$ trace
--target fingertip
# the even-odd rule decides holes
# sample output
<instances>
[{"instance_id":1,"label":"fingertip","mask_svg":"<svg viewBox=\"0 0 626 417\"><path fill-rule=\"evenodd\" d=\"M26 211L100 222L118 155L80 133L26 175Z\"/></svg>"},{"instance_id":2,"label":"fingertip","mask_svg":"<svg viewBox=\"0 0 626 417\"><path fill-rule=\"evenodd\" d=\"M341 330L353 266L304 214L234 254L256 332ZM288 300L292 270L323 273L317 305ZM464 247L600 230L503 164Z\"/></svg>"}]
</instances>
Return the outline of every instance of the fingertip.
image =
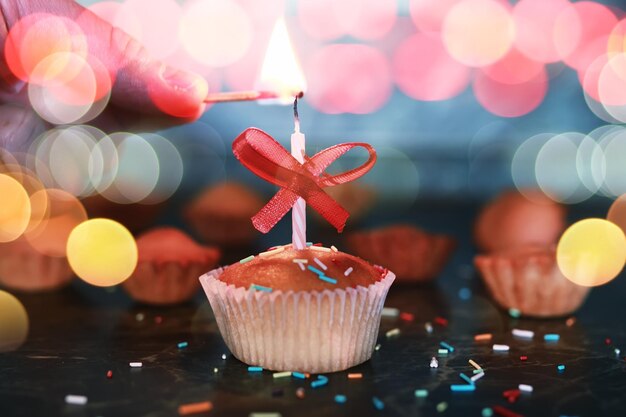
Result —
<instances>
[{"instance_id":1,"label":"fingertip","mask_svg":"<svg viewBox=\"0 0 626 417\"><path fill-rule=\"evenodd\" d=\"M205 108L204 101L208 93L209 89L207 81L201 76L195 73L164 66L157 83L150 89L153 102L162 112L175 117L195 120L201 115Z\"/></svg>"}]
</instances>

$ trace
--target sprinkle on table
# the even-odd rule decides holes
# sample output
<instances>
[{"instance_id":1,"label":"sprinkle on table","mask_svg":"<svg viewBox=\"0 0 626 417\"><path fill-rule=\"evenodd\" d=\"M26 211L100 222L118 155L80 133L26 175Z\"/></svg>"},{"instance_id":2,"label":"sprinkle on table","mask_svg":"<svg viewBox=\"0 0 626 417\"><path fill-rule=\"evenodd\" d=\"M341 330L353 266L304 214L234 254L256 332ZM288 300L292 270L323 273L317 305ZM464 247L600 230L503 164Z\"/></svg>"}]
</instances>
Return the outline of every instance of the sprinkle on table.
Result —
<instances>
[{"instance_id":1,"label":"sprinkle on table","mask_svg":"<svg viewBox=\"0 0 626 417\"><path fill-rule=\"evenodd\" d=\"M143 366L142 362L130 362L129 365L132 368L141 368Z\"/></svg>"},{"instance_id":2,"label":"sprinkle on table","mask_svg":"<svg viewBox=\"0 0 626 417\"><path fill-rule=\"evenodd\" d=\"M273 378L275 379L287 377L289 377L293 374L289 371L284 371L286 372L277 372L273 373Z\"/></svg>"},{"instance_id":3,"label":"sprinkle on table","mask_svg":"<svg viewBox=\"0 0 626 417\"><path fill-rule=\"evenodd\" d=\"M433 332L433 327L431 323L430 322L426 322L424 326L426 331L428 334L432 334Z\"/></svg>"},{"instance_id":4,"label":"sprinkle on table","mask_svg":"<svg viewBox=\"0 0 626 417\"><path fill-rule=\"evenodd\" d=\"M85 396L79 395L71 395L71 394L65 396L65 401L67 404L74 405L86 405L89 399Z\"/></svg>"},{"instance_id":5,"label":"sprinkle on table","mask_svg":"<svg viewBox=\"0 0 626 417\"><path fill-rule=\"evenodd\" d=\"M188 347L188 342L184 341L183 342L179 342L177 345L178 349L183 349Z\"/></svg>"},{"instance_id":6,"label":"sprinkle on table","mask_svg":"<svg viewBox=\"0 0 626 417\"><path fill-rule=\"evenodd\" d=\"M513 403L516 402L522 392L518 389L510 389L512 390L507 390L503 392L503 397L506 398L509 403Z\"/></svg>"},{"instance_id":7,"label":"sprinkle on table","mask_svg":"<svg viewBox=\"0 0 626 417\"><path fill-rule=\"evenodd\" d=\"M375 397L372 397L372 401L374 406L377 410L382 410L386 407L385 406L384 402L377 397L373 396Z\"/></svg>"},{"instance_id":8,"label":"sprinkle on table","mask_svg":"<svg viewBox=\"0 0 626 417\"><path fill-rule=\"evenodd\" d=\"M282 414L278 412L251 412L248 417L282 417Z\"/></svg>"},{"instance_id":9,"label":"sprinkle on table","mask_svg":"<svg viewBox=\"0 0 626 417\"><path fill-rule=\"evenodd\" d=\"M533 386L526 384L520 384L519 383L518 388L521 392L529 393L532 393L533 391Z\"/></svg>"},{"instance_id":10,"label":"sprinkle on table","mask_svg":"<svg viewBox=\"0 0 626 417\"><path fill-rule=\"evenodd\" d=\"M482 367L472 359L470 359L469 358L468 363L477 370L482 370Z\"/></svg>"},{"instance_id":11,"label":"sprinkle on table","mask_svg":"<svg viewBox=\"0 0 626 417\"><path fill-rule=\"evenodd\" d=\"M250 286L250 290L255 290L265 292L272 292L273 290L272 288L256 284L251 284Z\"/></svg>"},{"instance_id":12,"label":"sprinkle on table","mask_svg":"<svg viewBox=\"0 0 626 417\"><path fill-rule=\"evenodd\" d=\"M296 397L300 399L304 399L305 397L305 392L304 388L300 387L296 389Z\"/></svg>"},{"instance_id":13,"label":"sprinkle on table","mask_svg":"<svg viewBox=\"0 0 626 417\"><path fill-rule=\"evenodd\" d=\"M438 355L441 356L447 356L449 352L448 349L441 348L439 349L438 350Z\"/></svg>"},{"instance_id":14,"label":"sprinkle on table","mask_svg":"<svg viewBox=\"0 0 626 417\"><path fill-rule=\"evenodd\" d=\"M493 344L492 349L497 352L508 352L510 348L508 345L500 344Z\"/></svg>"},{"instance_id":15,"label":"sprinkle on table","mask_svg":"<svg viewBox=\"0 0 626 417\"><path fill-rule=\"evenodd\" d=\"M530 330L525 330L516 328L512 330L512 335L519 338L530 339L534 338L534 332Z\"/></svg>"},{"instance_id":16,"label":"sprinkle on table","mask_svg":"<svg viewBox=\"0 0 626 417\"><path fill-rule=\"evenodd\" d=\"M452 353L455 350L454 347L447 343L448 342L441 341L439 345L446 349L450 352Z\"/></svg>"},{"instance_id":17,"label":"sprinkle on table","mask_svg":"<svg viewBox=\"0 0 626 417\"><path fill-rule=\"evenodd\" d=\"M438 368L438 362L436 358L434 357L432 357L430 363L430 368Z\"/></svg>"},{"instance_id":18,"label":"sprinkle on table","mask_svg":"<svg viewBox=\"0 0 626 417\"><path fill-rule=\"evenodd\" d=\"M576 318L574 317L569 317L566 321L565 323L567 327L572 327L576 322Z\"/></svg>"},{"instance_id":19,"label":"sprinkle on table","mask_svg":"<svg viewBox=\"0 0 626 417\"><path fill-rule=\"evenodd\" d=\"M386 317L393 318L398 317L400 313L398 308L384 307L382 310L381 315L382 317Z\"/></svg>"},{"instance_id":20,"label":"sprinkle on table","mask_svg":"<svg viewBox=\"0 0 626 417\"><path fill-rule=\"evenodd\" d=\"M414 316L412 313L404 312L400 314L400 319L404 321L411 322L414 320Z\"/></svg>"},{"instance_id":21,"label":"sprinkle on table","mask_svg":"<svg viewBox=\"0 0 626 417\"><path fill-rule=\"evenodd\" d=\"M439 413L443 413L448 407L448 406L447 402L441 402L436 405L436 409Z\"/></svg>"},{"instance_id":22,"label":"sprinkle on table","mask_svg":"<svg viewBox=\"0 0 626 417\"><path fill-rule=\"evenodd\" d=\"M476 387L474 384L454 384L450 386L450 390L453 392L471 392L475 391Z\"/></svg>"},{"instance_id":23,"label":"sprinkle on table","mask_svg":"<svg viewBox=\"0 0 626 417\"><path fill-rule=\"evenodd\" d=\"M222 361L223 360L226 360L227 358L227 356L224 352L221 356Z\"/></svg>"},{"instance_id":24,"label":"sprinkle on table","mask_svg":"<svg viewBox=\"0 0 626 417\"><path fill-rule=\"evenodd\" d=\"M445 327L448 325L448 320L442 317L435 317L433 321L437 324L442 326Z\"/></svg>"},{"instance_id":25,"label":"sprinkle on table","mask_svg":"<svg viewBox=\"0 0 626 417\"><path fill-rule=\"evenodd\" d=\"M526 361L528 360L528 356L524 355L523 355L521 356L520 357L520 361Z\"/></svg>"},{"instance_id":26,"label":"sprinkle on table","mask_svg":"<svg viewBox=\"0 0 626 417\"><path fill-rule=\"evenodd\" d=\"M354 269L353 267L350 267L346 269L344 273L344 276L348 276L352 273Z\"/></svg>"},{"instance_id":27,"label":"sprinkle on table","mask_svg":"<svg viewBox=\"0 0 626 417\"><path fill-rule=\"evenodd\" d=\"M389 338L397 336L400 334L400 330L399 328L395 328L386 332L386 337Z\"/></svg>"},{"instance_id":28,"label":"sprinkle on table","mask_svg":"<svg viewBox=\"0 0 626 417\"><path fill-rule=\"evenodd\" d=\"M565 371L566 366L562 364L558 364L560 365L557 365L557 368L558 372L562 372Z\"/></svg>"},{"instance_id":29,"label":"sprinkle on table","mask_svg":"<svg viewBox=\"0 0 626 417\"><path fill-rule=\"evenodd\" d=\"M328 384L328 379L326 376L322 375L318 375L317 380L311 382L311 384L310 384L312 388L318 388L324 386Z\"/></svg>"},{"instance_id":30,"label":"sprinkle on table","mask_svg":"<svg viewBox=\"0 0 626 417\"><path fill-rule=\"evenodd\" d=\"M338 394L334 396L334 401L339 404L345 404L347 400L347 397L344 395Z\"/></svg>"},{"instance_id":31,"label":"sprinkle on table","mask_svg":"<svg viewBox=\"0 0 626 417\"><path fill-rule=\"evenodd\" d=\"M545 334L544 337L544 341L549 342L554 342L559 341L560 337L560 335L558 334Z\"/></svg>"},{"instance_id":32,"label":"sprinkle on table","mask_svg":"<svg viewBox=\"0 0 626 417\"><path fill-rule=\"evenodd\" d=\"M326 264L325 264L316 257L313 260L322 270L326 271L328 268Z\"/></svg>"},{"instance_id":33,"label":"sprinkle on table","mask_svg":"<svg viewBox=\"0 0 626 417\"><path fill-rule=\"evenodd\" d=\"M473 383L475 382L481 378L486 374L481 370L481 372L477 373L470 378Z\"/></svg>"},{"instance_id":34,"label":"sprinkle on table","mask_svg":"<svg viewBox=\"0 0 626 417\"><path fill-rule=\"evenodd\" d=\"M471 385L474 385L474 381L469 377L463 373L460 373L459 376L462 379L466 382Z\"/></svg>"},{"instance_id":35,"label":"sprinkle on table","mask_svg":"<svg viewBox=\"0 0 626 417\"><path fill-rule=\"evenodd\" d=\"M493 415L493 411L491 408L487 407L482 409L481 414L482 417L492 417Z\"/></svg>"},{"instance_id":36,"label":"sprinkle on table","mask_svg":"<svg viewBox=\"0 0 626 417\"><path fill-rule=\"evenodd\" d=\"M414 394L416 398L426 398L428 395L428 390L424 389L417 389Z\"/></svg>"},{"instance_id":37,"label":"sprinkle on table","mask_svg":"<svg viewBox=\"0 0 626 417\"><path fill-rule=\"evenodd\" d=\"M306 375L304 373L298 372L293 372L292 371L291 376L298 379L306 379Z\"/></svg>"},{"instance_id":38,"label":"sprinkle on table","mask_svg":"<svg viewBox=\"0 0 626 417\"><path fill-rule=\"evenodd\" d=\"M349 373L347 376L348 379L361 379L363 376L363 374L361 373Z\"/></svg>"},{"instance_id":39,"label":"sprinkle on table","mask_svg":"<svg viewBox=\"0 0 626 417\"><path fill-rule=\"evenodd\" d=\"M178 411L179 415L184 416L188 415L193 414L201 413L210 411L213 407L212 403L208 401L204 401L206 402L201 402L185 404L179 406Z\"/></svg>"},{"instance_id":40,"label":"sprinkle on table","mask_svg":"<svg viewBox=\"0 0 626 417\"><path fill-rule=\"evenodd\" d=\"M245 258L240 260L240 264L244 264L248 262L249 262L254 259L254 255L251 255Z\"/></svg>"},{"instance_id":41,"label":"sprinkle on table","mask_svg":"<svg viewBox=\"0 0 626 417\"><path fill-rule=\"evenodd\" d=\"M375 351L379 351L381 347L381 344L376 344L374 348Z\"/></svg>"},{"instance_id":42,"label":"sprinkle on table","mask_svg":"<svg viewBox=\"0 0 626 417\"><path fill-rule=\"evenodd\" d=\"M474 336L474 340L477 341L489 341L492 339L493 335L490 333L485 333L483 334L478 334Z\"/></svg>"},{"instance_id":43,"label":"sprinkle on table","mask_svg":"<svg viewBox=\"0 0 626 417\"><path fill-rule=\"evenodd\" d=\"M251 373L256 372L261 372L263 371L263 367L257 366L248 366L247 370Z\"/></svg>"},{"instance_id":44,"label":"sprinkle on table","mask_svg":"<svg viewBox=\"0 0 626 417\"><path fill-rule=\"evenodd\" d=\"M508 311L509 315L513 318L517 318L521 317L521 311L518 309L514 308L510 308Z\"/></svg>"},{"instance_id":45,"label":"sprinkle on table","mask_svg":"<svg viewBox=\"0 0 626 417\"><path fill-rule=\"evenodd\" d=\"M522 415L514 412L504 407L500 406L493 406L492 409L494 413L502 417L523 417Z\"/></svg>"},{"instance_id":46,"label":"sprinkle on table","mask_svg":"<svg viewBox=\"0 0 626 417\"><path fill-rule=\"evenodd\" d=\"M106 374L106 376L108 379L112 379L113 375L113 374L112 370L108 370Z\"/></svg>"}]
</instances>

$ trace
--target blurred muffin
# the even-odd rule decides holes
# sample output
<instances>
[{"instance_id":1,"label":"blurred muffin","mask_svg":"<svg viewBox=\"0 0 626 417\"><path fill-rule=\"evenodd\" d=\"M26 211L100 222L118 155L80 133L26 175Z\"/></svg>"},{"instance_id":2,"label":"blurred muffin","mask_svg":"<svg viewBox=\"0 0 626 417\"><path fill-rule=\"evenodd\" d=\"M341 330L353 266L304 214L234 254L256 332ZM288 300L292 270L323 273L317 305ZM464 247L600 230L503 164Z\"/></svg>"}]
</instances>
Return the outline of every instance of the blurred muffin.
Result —
<instances>
[{"instance_id":1,"label":"blurred muffin","mask_svg":"<svg viewBox=\"0 0 626 417\"><path fill-rule=\"evenodd\" d=\"M250 220L264 205L262 198L247 187L233 182L224 182L203 192L187 206L184 212L184 216L193 229L203 240L225 246L235 246L248 244L253 241L257 233Z\"/></svg>"},{"instance_id":2,"label":"blurred muffin","mask_svg":"<svg viewBox=\"0 0 626 417\"><path fill-rule=\"evenodd\" d=\"M129 279L124 282L123 286L133 299L144 303L160 305L181 303L190 300L200 287L198 278L215 266L220 256L219 249L199 245L184 233L174 228L164 227L153 229L143 234L137 239L138 255L138 262L137 267Z\"/></svg>"},{"instance_id":3,"label":"blurred muffin","mask_svg":"<svg viewBox=\"0 0 626 417\"><path fill-rule=\"evenodd\" d=\"M325 188L325 192L350 213L350 218L351 222L357 221L365 216L373 206L376 200L376 192L374 188L370 186L361 184L357 182L351 182L331 187ZM320 215L316 211L312 210L313 217L317 220L321 222L323 226L328 226L327 221Z\"/></svg>"},{"instance_id":4,"label":"blurred muffin","mask_svg":"<svg viewBox=\"0 0 626 417\"><path fill-rule=\"evenodd\" d=\"M556 243L566 225L566 211L564 207L550 199L538 190L525 191L524 195L515 190L504 192L484 207L479 214L475 224L474 235L477 246L482 250L487 252L515 247L529 244L548 245Z\"/></svg>"},{"instance_id":5,"label":"blurred muffin","mask_svg":"<svg viewBox=\"0 0 626 417\"><path fill-rule=\"evenodd\" d=\"M34 249L23 237L13 242L0 244L0 284L13 290L28 292L48 291L60 288L70 283L73 278L73 274L66 257L54 257L43 254Z\"/></svg>"},{"instance_id":6,"label":"blurred muffin","mask_svg":"<svg viewBox=\"0 0 626 417\"><path fill-rule=\"evenodd\" d=\"M430 234L410 225L397 225L368 231L351 233L345 239L350 252L371 262L393 270L397 277L398 282L424 282L432 280L439 275L453 250L456 246L456 242L453 238L443 235Z\"/></svg>"},{"instance_id":7,"label":"blurred muffin","mask_svg":"<svg viewBox=\"0 0 626 417\"><path fill-rule=\"evenodd\" d=\"M589 288L576 285L563 276L556 263L556 249L552 246L540 246L528 245L475 257L475 264L495 301L502 307L506 309L518 309L523 316L542 317L556 317L571 314L580 307L589 292Z\"/></svg>"}]
</instances>

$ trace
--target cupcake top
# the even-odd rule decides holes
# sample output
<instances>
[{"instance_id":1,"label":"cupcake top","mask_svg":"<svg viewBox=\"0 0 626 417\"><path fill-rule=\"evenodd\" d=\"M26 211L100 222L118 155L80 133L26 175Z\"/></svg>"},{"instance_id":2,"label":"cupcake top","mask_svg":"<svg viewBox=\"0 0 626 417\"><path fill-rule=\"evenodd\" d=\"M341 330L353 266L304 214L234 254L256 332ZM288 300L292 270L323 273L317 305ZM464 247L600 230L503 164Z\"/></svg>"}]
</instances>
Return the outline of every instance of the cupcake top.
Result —
<instances>
[{"instance_id":1,"label":"cupcake top","mask_svg":"<svg viewBox=\"0 0 626 417\"><path fill-rule=\"evenodd\" d=\"M188 215L206 214L211 213L231 217L250 217L264 206L263 201L260 196L248 188L240 184L233 182L224 182L208 189L197 197L188 207Z\"/></svg>"},{"instance_id":2,"label":"cupcake top","mask_svg":"<svg viewBox=\"0 0 626 417\"><path fill-rule=\"evenodd\" d=\"M481 255L475 256L475 262L478 266L487 264L487 263L500 261L522 266L532 263L538 266L551 266L556 265L556 249L554 245L535 245L531 244L501 250Z\"/></svg>"},{"instance_id":3,"label":"cupcake top","mask_svg":"<svg viewBox=\"0 0 626 417\"><path fill-rule=\"evenodd\" d=\"M215 248L206 246L201 246L180 230L170 227L159 227L146 232L139 236L137 240L138 254L138 258L139 262L153 262L157 263L178 262L182 264L192 263L212 263L216 262L220 255L219 250Z\"/></svg>"},{"instance_id":4,"label":"cupcake top","mask_svg":"<svg viewBox=\"0 0 626 417\"><path fill-rule=\"evenodd\" d=\"M253 257L247 258L226 268L219 278L223 282L240 287L249 288L255 285L275 290L288 291L318 291L340 289L360 286L367 287L382 279L387 271L383 268L374 266L359 258L348 254L321 247L311 247L301 250L296 250L287 245L270 250Z\"/></svg>"}]
</instances>

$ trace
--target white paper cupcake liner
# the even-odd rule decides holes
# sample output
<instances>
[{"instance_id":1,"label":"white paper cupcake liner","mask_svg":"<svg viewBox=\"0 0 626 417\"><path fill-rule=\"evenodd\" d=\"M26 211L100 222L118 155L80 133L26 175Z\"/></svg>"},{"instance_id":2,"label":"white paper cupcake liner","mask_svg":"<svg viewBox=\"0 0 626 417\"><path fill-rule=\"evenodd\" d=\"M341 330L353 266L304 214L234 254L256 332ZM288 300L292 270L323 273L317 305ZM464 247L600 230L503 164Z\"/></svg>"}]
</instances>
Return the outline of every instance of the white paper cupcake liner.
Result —
<instances>
[{"instance_id":1,"label":"white paper cupcake liner","mask_svg":"<svg viewBox=\"0 0 626 417\"><path fill-rule=\"evenodd\" d=\"M368 287L361 287L319 291L274 291L270 293L250 290L222 282L218 278L224 269L218 268L200 277L200 281L211 305L221 334L232 354L244 363L278 371L294 371L314 373L341 371L366 361L371 357L378 335L381 313L388 290L395 278L393 272L387 272L384 278Z\"/></svg>"}]
</instances>

